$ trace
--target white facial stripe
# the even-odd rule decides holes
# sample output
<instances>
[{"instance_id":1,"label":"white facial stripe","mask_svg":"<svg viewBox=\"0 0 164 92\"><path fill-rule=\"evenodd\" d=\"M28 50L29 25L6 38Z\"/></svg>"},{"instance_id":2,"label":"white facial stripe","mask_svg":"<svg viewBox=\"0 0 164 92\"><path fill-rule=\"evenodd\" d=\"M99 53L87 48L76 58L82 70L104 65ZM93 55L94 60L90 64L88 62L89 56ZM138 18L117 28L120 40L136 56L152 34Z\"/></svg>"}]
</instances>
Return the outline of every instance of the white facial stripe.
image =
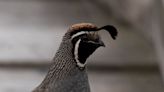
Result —
<instances>
[{"instance_id":1,"label":"white facial stripe","mask_svg":"<svg viewBox=\"0 0 164 92\"><path fill-rule=\"evenodd\" d=\"M88 41L88 43L91 43L96 44L96 42L92 41Z\"/></svg>"},{"instance_id":2,"label":"white facial stripe","mask_svg":"<svg viewBox=\"0 0 164 92\"><path fill-rule=\"evenodd\" d=\"M82 31L80 32L75 33L77 34L72 35L71 39L72 39L78 36L83 34L87 34L89 32Z\"/></svg>"},{"instance_id":3,"label":"white facial stripe","mask_svg":"<svg viewBox=\"0 0 164 92\"><path fill-rule=\"evenodd\" d=\"M86 61L84 64L79 61L78 51L81 40L80 38L75 44L74 54L76 62L79 67L79 68L83 68L86 64ZM78 36L80 35L92 33L90 32L85 31L82 31L78 32L76 34L72 35L71 39L73 39ZM89 41L91 43L95 43L93 41Z\"/></svg>"},{"instance_id":4,"label":"white facial stripe","mask_svg":"<svg viewBox=\"0 0 164 92\"><path fill-rule=\"evenodd\" d=\"M81 41L81 39L79 39L75 45L75 47L74 54L77 65L81 68L85 66L86 63L82 64L82 62L81 64L78 58L78 51L79 45Z\"/></svg>"}]
</instances>

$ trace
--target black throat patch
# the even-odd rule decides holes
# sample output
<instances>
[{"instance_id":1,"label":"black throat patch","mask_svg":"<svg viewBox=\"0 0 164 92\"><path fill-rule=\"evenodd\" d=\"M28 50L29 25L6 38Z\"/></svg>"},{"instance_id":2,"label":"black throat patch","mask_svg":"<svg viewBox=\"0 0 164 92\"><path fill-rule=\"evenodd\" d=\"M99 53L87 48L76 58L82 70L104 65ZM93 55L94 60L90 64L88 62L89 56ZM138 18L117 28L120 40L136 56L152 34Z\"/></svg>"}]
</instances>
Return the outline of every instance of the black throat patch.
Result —
<instances>
[{"instance_id":1,"label":"black throat patch","mask_svg":"<svg viewBox=\"0 0 164 92\"><path fill-rule=\"evenodd\" d=\"M81 40L80 36L77 37L72 40L72 42L74 47L72 51L73 54L78 67L83 68L85 67L87 58L100 46L98 46L92 43L89 43L85 41Z\"/></svg>"}]
</instances>

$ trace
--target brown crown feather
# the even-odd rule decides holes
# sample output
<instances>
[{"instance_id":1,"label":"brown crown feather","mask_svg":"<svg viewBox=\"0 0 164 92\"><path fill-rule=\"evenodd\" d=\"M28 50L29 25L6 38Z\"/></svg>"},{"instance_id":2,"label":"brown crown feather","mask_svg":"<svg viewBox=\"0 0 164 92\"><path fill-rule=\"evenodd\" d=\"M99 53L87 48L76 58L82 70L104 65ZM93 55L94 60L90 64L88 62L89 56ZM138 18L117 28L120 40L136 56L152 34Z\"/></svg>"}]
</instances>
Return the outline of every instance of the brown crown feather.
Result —
<instances>
[{"instance_id":1,"label":"brown crown feather","mask_svg":"<svg viewBox=\"0 0 164 92\"><path fill-rule=\"evenodd\" d=\"M97 30L98 29L97 26L93 25L95 24L89 23L76 23L78 24L74 24L69 28L68 32L74 33L75 31L75 33L79 31L84 31Z\"/></svg>"}]
</instances>

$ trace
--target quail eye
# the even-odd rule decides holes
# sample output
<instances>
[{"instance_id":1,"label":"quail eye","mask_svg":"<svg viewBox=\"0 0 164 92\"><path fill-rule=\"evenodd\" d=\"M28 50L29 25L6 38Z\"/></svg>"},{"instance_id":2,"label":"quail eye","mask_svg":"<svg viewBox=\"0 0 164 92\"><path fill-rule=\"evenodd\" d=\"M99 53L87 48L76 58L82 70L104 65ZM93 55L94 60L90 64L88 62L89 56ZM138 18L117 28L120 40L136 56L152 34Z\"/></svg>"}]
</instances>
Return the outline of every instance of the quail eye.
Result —
<instances>
[{"instance_id":1,"label":"quail eye","mask_svg":"<svg viewBox=\"0 0 164 92\"><path fill-rule=\"evenodd\" d=\"M88 40L87 36L83 36L82 39L84 41L88 41Z\"/></svg>"},{"instance_id":2,"label":"quail eye","mask_svg":"<svg viewBox=\"0 0 164 92\"><path fill-rule=\"evenodd\" d=\"M88 41L88 38L84 37L86 38L83 38L83 41Z\"/></svg>"},{"instance_id":3,"label":"quail eye","mask_svg":"<svg viewBox=\"0 0 164 92\"><path fill-rule=\"evenodd\" d=\"M97 38L96 37L95 42L98 42L99 40L99 38Z\"/></svg>"}]
</instances>

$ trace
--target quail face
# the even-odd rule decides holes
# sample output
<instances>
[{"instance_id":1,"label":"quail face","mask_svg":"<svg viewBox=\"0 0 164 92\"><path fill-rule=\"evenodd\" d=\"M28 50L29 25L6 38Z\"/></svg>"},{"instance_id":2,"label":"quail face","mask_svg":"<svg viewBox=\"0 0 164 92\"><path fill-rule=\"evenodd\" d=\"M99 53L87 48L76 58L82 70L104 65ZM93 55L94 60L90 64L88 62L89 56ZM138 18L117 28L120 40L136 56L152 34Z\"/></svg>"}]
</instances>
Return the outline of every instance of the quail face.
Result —
<instances>
[{"instance_id":1,"label":"quail face","mask_svg":"<svg viewBox=\"0 0 164 92\"><path fill-rule=\"evenodd\" d=\"M100 37L97 33L93 32L87 32L85 33L80 35L72 39L72 42L74 47L73 51L74 57L76 61L78 66L81 68L83 68L85 66L86 62L86 60L97 48L101 46L105 46L103 42L104 41L101 41Z\"/></svg>"},{"instance_id":2,"label":"quail face","mask_svg":"<svg viewBox=\"0 0 164 92\"><path fill-rule=\"evenodd\" d=\"M73 46L73 48L72 52L74 56L75 62L76 60L77 65L80 69L84 68L86 64L86 59L98 48L102 46L105 47L104 43L101 39L100 35L98 34L98 30L104 29L108 30L114 40L116 38L114 37L118 34L117 33L116 29L112 26L106 26L99 28L94 25L90 23L79 23L81 24L76 24L71 27L69 31L71 34L71 38Z\"/></svg>"}]
</instances>

